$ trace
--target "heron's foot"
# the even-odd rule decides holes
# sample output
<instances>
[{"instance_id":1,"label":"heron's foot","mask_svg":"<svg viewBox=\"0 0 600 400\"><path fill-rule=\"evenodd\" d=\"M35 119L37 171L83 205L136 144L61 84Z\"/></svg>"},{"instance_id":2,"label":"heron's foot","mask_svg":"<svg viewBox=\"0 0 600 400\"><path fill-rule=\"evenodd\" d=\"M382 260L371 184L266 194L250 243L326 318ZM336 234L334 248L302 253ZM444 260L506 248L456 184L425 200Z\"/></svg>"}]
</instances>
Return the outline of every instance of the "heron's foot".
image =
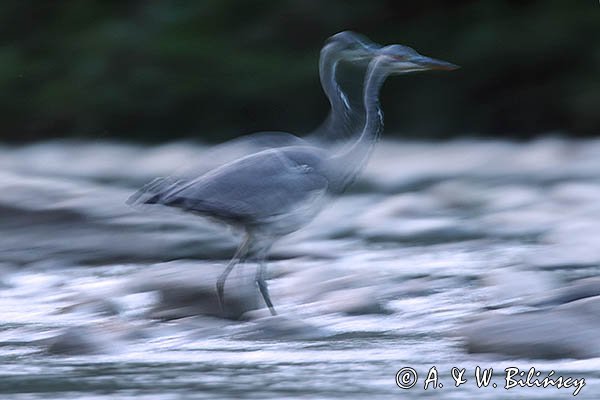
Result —
<instances>
[{"instance_id":1,"label":"heron's foot","mask_svg":"<svg viewBox=\"0 0 600 400\"><path fill-rule=\"evenodd\" d=\"M265 280L263 279L257 279L257 284L263 298L270 311L273 316L276 316L277 314L276 310L275 310L269 295L268 287Z\"/></svg>"}]
</instances>

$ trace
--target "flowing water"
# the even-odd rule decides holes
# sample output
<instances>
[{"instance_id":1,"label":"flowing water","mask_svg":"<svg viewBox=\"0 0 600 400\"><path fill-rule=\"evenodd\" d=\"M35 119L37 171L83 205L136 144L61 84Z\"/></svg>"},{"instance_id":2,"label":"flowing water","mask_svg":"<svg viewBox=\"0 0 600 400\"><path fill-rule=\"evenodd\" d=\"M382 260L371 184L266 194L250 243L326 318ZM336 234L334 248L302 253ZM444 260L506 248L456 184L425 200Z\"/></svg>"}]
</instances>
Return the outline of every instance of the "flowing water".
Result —
<instances>
[{"instance_id":1,"label":"flowing water","mask_svg":"<svg viewBox=\"0 0 600 400\"><path fill-rule=\"evenodd\" d=\"M273 248L269 265L271 295L280 315L272 318L262 306L251 281L255 265L248 263L237 268L226 290L232 309L240 311L241 320L220 319L213 283L240 241L239 233L201 218L158 207L132 209L124 203L133 191L156 176L163 176L188 163L203 163L206 146L183 142L153 147L105 142L48 142L0 149L0 399L87 399L368 398L572 398L575 388L505 387L505 367L541 370L540 380L555 370L554 375L586 380L576 398L595 399L600 396L600 282L600 142L546 138L524 143L461 140L438 143L384 141L378 145L364 174L349 192L332 202L309 226L282 240ZM415 387L403 390L396 385L396 372L405 367L414 368L419 377ZM493 386L478 388L474 376L476 366L494 369ZM451 367L465 368L467 382L455 388ZM443 387L433 388L434 371ZM423 387L428 376L432 379L427 390Z\"/></svg>"}]
</instances>

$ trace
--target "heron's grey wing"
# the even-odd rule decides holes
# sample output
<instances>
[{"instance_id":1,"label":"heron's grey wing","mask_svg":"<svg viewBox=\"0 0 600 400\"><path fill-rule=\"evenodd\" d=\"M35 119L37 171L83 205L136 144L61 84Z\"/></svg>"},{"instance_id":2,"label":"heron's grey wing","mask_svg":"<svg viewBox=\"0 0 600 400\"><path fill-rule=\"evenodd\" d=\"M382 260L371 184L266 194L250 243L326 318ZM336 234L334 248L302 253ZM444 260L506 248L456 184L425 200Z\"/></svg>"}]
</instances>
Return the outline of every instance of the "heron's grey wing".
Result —
<instances>
[{"instance_id":1,"label":"heron's grey wing","mask_svg":"<svg viewBox=\"0 0 600 400\"><path fill-rule=\"evenodd\" d=\"M329 185L326 178L318 169L298 162L297 158L289 157L291 151L288 147L286 151L274 149L265 151L240 159L210 172L188 184L164 194L159 203L228 220L258 222L280 215L288 213L303 204L306 200L314 198L316 193L324 193Z\"/></svg>"},{"instance_id":2,"label":"heron's grey wing","mask_svg":"<svg viewBox=\"0 0 600 400\"><path fill-rule=\"evenodd\" d=\"M151 204L158 202L163 195L182 187L197 178L214 169L240 158L269 149L293 146L306 145L306 141L290 133L276 131L278 132L259 132L233 139L213 147L204 154L200 155L198 161L193 161L179 169L170 176L157 178L145 185L126 200L129 205Z\"/></svg>"}]
</instances>

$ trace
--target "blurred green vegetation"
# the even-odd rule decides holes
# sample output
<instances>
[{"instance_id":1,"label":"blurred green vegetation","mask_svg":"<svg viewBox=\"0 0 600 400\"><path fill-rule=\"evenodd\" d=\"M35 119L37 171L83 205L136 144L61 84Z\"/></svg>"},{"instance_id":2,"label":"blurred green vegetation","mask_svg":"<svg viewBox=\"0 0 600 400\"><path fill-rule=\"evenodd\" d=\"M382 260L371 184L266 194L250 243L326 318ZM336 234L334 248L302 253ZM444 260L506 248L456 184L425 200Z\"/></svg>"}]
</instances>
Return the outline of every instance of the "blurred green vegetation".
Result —
<instances>
[{"instance_id":1,"label":"blurred green vegetation","mask_svg":"<svg viewBox=\"0 0 600 400\"><path fill-rule=\"evenodd\" d=\"M558 0L360 1L283 0L120 1L67 0L63 1L5 1L0 3L0 140L33 140L51 137L80 136L96 138L114 137L138 140L166 140L189 136L204 140L220 140L259 130L311 131L326 115L328 107L318 81L317 61L323 41L332 34L347 29L358 31L383 44L400 43L412 46L420 52L462 65L462 69L451 73L428 73L390 79L384 88L382 102L386 115L386 135L397 134L409 137L446 137L458 135L498 135L521 137L557 130L576 135L596 135L600 133L600 4L594 0Z\"/></svg>"}]
</instances>

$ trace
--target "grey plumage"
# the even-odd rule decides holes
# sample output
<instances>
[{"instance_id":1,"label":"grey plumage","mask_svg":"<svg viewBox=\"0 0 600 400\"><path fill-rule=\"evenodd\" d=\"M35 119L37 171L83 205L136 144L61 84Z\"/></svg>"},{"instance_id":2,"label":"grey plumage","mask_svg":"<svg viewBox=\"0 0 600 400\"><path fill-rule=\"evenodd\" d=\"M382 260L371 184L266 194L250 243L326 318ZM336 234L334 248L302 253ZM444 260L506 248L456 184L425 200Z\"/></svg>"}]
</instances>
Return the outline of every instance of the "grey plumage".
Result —
<instances>
[{"instance_id":1,"label":"grey plumage","mask_svg":"<svg viewBox=\"0 0 600 400\"><path fill-rule=\"evenodd\" d=\"M294 146L265 150L224 165L192 181L161 193L151 202L179 208L192 212L221 219L229 223L242 226L248 229L264 235L271 234L275 236L286 234L298 229L300 223L281 224L279 220L294 213L295 209L309 199L325 193L328 186L328 179L323 161L325 157L318 149L305 146ZM280 225L290 225L273 230Z\"/></svg>"},{"instance_id":2,"label":"grey plumage","mask_svg":"<svg viewBox=\"0 0 600 400\"><path fill-rule=\"evenodd\" d=\"M312 145L322 147L333 147L349 139L364 123L364 116L362 96L362 83L361 79L348 82L346 89L354 94L350 97L338 81L339 67L340 63L353 66L363 75L368 63L377 53L381 46L371 41L362 35L349 31L344 31L330 37L321 50L319 62L319 75L322 86L331 106L331 111L323 123L311 133L302 138L287 132L271 131L248 134L213 147L209 153L201 155L201 162L188 166L169 177L158 178L142 188L129 200L130 204L139 204L179 185L184 184L209 171L208 166L222 165L251 154L264 150L289 146L301 146Z\"/></svg>"}]
</instances>

